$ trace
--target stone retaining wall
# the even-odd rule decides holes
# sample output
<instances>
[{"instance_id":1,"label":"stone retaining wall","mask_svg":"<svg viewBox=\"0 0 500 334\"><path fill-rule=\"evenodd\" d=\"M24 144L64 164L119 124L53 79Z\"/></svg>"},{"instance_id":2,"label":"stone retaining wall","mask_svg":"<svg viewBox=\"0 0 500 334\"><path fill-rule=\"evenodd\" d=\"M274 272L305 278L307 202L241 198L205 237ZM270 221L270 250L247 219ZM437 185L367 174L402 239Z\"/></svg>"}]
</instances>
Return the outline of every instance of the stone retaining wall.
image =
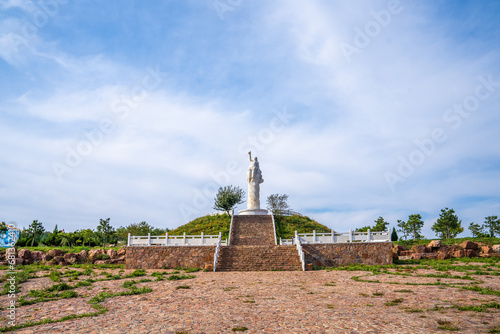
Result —
<instances>
[{"instance_id":1,"label":"stone retaining wall","mask_svg":"<svg viewBox=\"0 0 500 334\"><path fill-rule=\"evenodd\" d=\"M177 267L190 268L198 267L203 268L213 265L214 255L216 246L169 246L165 247L159 246L150 246L148 247L127 247L126 264L126 269L150 269L173 268Z\"/></svg>"},{"instance_id":2,"label":"stone retaining wall","mask_svg":"<svg viewBox=\"0 0 500 334\"><path fill-rule=\"evenodd\" d=\"M311 264L316 267L329 267L359 263L370 265L389 264L393 263L392 250L392 242L385 242L383 243L349 243L327 244L302 244L305 255L306 263Z\"/></svg>"}]
</instances>

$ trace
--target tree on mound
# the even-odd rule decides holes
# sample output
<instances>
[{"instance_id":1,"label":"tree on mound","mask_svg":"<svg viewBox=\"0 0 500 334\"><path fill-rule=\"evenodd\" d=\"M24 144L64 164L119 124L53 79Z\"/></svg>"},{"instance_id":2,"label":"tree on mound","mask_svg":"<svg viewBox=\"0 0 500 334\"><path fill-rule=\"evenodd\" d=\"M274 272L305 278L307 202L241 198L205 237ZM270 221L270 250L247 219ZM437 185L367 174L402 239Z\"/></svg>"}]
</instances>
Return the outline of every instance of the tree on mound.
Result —
<instances>
[{"instance_id":1,"label":"tree on mound","mask_svg":"<svg viewBox=\"0 0 500 334\"><path fill-rule=\"evenodd\" d=\"M231 210L237 205L243 203L244 201L245 192L239 187L234 187L230 185L225 187L220 187L217 194L215 198L214 209L224 211L229 215Z\"/></svg>"},{"instance_id":2,"label":"tree on mound","mask_svg":"<svg viewBox=\"0 0 500 334\"><path fill-rule=\"evenodd\" d=\"M440 216L435 223L431 228L441 239L446 238L454 238L464 230L461 225L462 222L455 213L455 210L446 208L441 210Z\"/></svg>"},{"instance_id":3,"label":"tree on mound","mask_svg":"<svg viewBox=\"0 0 500 334\"><path fill-rule=\"evenodd\" d=\"M290 208L288 202L288 195L284 194L273 194L267 197L267 208L273 215L277 216L281 216Z\"/></svg>"}]
</instances>

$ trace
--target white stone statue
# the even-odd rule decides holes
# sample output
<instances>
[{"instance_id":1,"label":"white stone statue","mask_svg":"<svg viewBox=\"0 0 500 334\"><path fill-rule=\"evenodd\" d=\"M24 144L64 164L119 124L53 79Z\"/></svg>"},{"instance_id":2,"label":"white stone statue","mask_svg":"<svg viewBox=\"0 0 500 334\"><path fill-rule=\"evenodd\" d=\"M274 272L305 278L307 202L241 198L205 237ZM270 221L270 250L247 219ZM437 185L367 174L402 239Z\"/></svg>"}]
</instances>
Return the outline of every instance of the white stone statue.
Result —
<instances>
[{"instance_id":1,"label":"white stone statue","mask_svg":"<svg viewBox=\"0 0 500 334\"><path fill-rule=\"evenodd\" d=\"M248 192L247 209L239 211L239 214L246 215L258 215L267 214L267 210L260 209L260 184L264 182L257 157L252 160L251 152L247 152L249 153L250 165L247 172Z\"/></svg>"}]
</instances>

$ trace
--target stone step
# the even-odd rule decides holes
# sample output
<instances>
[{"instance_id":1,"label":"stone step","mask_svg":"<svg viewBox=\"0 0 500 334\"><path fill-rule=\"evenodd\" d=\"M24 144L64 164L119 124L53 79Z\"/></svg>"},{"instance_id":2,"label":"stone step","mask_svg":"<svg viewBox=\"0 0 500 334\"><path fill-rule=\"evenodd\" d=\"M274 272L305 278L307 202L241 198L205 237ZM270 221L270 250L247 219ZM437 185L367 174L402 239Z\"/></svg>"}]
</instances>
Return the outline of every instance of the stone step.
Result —
<instances>
[{"instance_id":1,"label":"stone step","mask_svg":"<svg viewBox=\"0 0 500 334\"><path fill-rule=\"evenodd\" d=\"M301 270L301 265L297 250L294 246L268 245L261 246L251 245L239 245L235 246L225 246L221 248L217 266L217 271L258 271L281 270Z\"/></svg>"}]
</instances>

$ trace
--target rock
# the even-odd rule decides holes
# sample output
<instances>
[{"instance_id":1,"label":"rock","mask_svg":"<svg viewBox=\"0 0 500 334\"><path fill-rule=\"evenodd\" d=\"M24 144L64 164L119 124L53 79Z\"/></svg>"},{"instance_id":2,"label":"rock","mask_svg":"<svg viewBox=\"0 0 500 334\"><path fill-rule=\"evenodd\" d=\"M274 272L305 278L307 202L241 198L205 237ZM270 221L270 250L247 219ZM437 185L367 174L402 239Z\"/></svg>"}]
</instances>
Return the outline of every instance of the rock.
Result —
<instances>
[{"instance_id":1,"label":"rock","mask_svg":"<svg viewBox=\"0 0 500 334\"><path fill-rule=\"evenodd\" d=\"M65 252L59 249L52 249L47 253L53 258L54 258L58 256L62 256L66 253Z\"/></svg>"},{"instance_id":2,"label":"rock","mask_svg":"<svg viewBox=\"0 0 500 334\"><path fill-rule=\"evenodd\" d=\"M494 253L500 253L500 245L494 245L492 246L491 246Z\"/></svg>"},{"instance_id":3,"label":"rock","mask_svg":"<svg viewBox=\"0 0 500 334\"><path fill-rule=\"evenodd\" d=\"M213 265L210 263L205 263L204 270L213 271Z\"/></svg>"},{"instance_id":4,"label":"rock","mask_svg":"<svg viewBox=\"0 0 500 334\"><path fill-rule=\"evenodd\" d=\"M111 259L115 259L117 256L117 251L116 251L113 249L108 249L106 253L110 258Z\"/></svg>"},{"instance_id":5,"label":"rock","mask_svg":"<svg viewBox=\"0 0 500 334\"><path fill-rule=\"evenodd\" d=\"M102 249L93 249L88 252L88 259L90 262L94 262L96 256L100 254L105 254L104 250Z\"/></svg>"},{"instance_id":6,"label":"rock","mask_svg":"<svg viewBox=\"0 0 500 334\"><path fill-rule=\"evenodd\" d=\"M458 258L465 257L465 253L463 249L459 250L458 250L453 253L453 257Z\"/></svg>"},{"instance_id":7,"label":"rock","mask_svg":"<svg viewBox=\"0 0 500 334\"><path fill-rule=\"evenodd\" d=\"M417 260L420 259L427 257L425 255L425 253L413 253L412 258Z\"/></svg>"},{"instance_id":8,"label":"rock","mask_svg":"<svg viewBox=\"0 0 500 334\"><path fill-rule=\"evenodd\" d=\"M62 263L66 263L66 262L63 256L55 256L53 260L56 264L58 264L65 265Z\"/></svg>"},{"instance_id":9,"label":"rock","mask_svg":"<svg viewBox=\"0 0 500 334\"><path fill-rule=\"evenodd\" d=\"M427 253L432 251L426 247L428 246L424 245L416 245L412 247L411 250L414 253Z\"/></svg>"},{"instance_id":10,"label":"rock","mask_svg":"<svg viewBox=\"0 0 500 334\"><path fill-rule=\"evenodd\" d=\"M30 254L30 258L32 262L41 262L43 259L43 255L46 254L42 251L32 251Z\"/></svg>"},{"instance_id":11,"label":"rock","mask_svg":"<svg viewBox=\"0 0 500 334\"><path fill-rule=\"evenodd\" d=\"M125 263L125 259L123 258L114 258L116 259L111 259L106 261L110 261L111 264L123 264Z\"/></svg>"},{"instance_id":12,"label":"rock","mask_svg":"<svg viewBox=\"0 0 500 334\"><path fill-rule=\"evenodd\" d=\"M6 266L10 264L6 261L0 261L0 266Z\"/></svg>"},{"instance_id":13,"label":"rock","mask_svg":"<svg viewBox=\"0 0 500 334\"><path fill-rule=\"evenodd\" d=\"M117 251L117 255L118 257L126 255L126 250L125 248L121 248Z\"/></svg>"},{"instance_id":14,"label":"rock","mask_svg":"<svg viewBox=\"0 0 500 334\"><path fill-rule=\"evenodd\" d=\"M493 248L490 246L482 246L481 249L481 253L485 254L489 254L494 253Z\"/></svg>"},{"instance_id":15,"label":"rock","mask_svg":"<svg viewBox=\"0 0 500 334\"><path fill-rule=\"evenodd\" d=\"M464 241L458 246L463 249L471 249L475 250L479 249L479 247L477 243L470 241Z\"/></svg>"},{"instance_id":16,"label":"rock","mask_svg":"<svg viewBox=\"0 0 500 334\"><path fill-rule=\"evenodd\" d=\"M451 258L451 254L447 252L442 252L438 251L436 259L440 260L449 259Z\"/></svg>"},{"instance_id":17,"label":"rock","mask_svg":"<svg viewBox=\"0 0 500 334\"><path fill-rule=\"evenodd\" d=\"M401 260L408 260L412 259L412 256L399 256L398 259Z\"/></svg>"},{"instance_id":18,"label":"rock","mask_svg":"<svg viewBox=\"0 0 500 334\"><path fill-rule=\"evenodd\" d=\"M401 255L402 252L407 251L408 251L408 248L402 245L395 245L394 244L393 249L397 254Z\"/></svg>"},{"instance_id":19,"label":"rock","mask_svg":"<svg viewBox=\"0 0 500 334\"><path fill-rule=\"evenodd\" d=\"M82 250L77 254L77 258L79 262L86 262L87 260L88 254L86 250Z\"/></svg>"},{"instance_id":20,"label":"rock","mask_svg":"<svg viewBox=\"0 0 500 334\"><path fill-rule=\"evenodd\" d=\"M465 257L477 257L479 253L479 250L471 249L465 249L464 252Z\"/></svg>"},{"instance_id":21,"label":"rock","mask_svg":"<svg viewBox=\"0 0 500 334\"><path fill-rule=\"evenodd\" d=\"M30 258L30 250L26 249L20 249L18 253L18 257L24 260L29 260Z\"/></svg>"},{"instance_id":22,"label":"rock","mask_svg":"<svg viewBox=\"0 0 500 334\"><path fill-rule=\"evenodd\" d=\"M77 261L77 254L73 253L68 253L63 256L65 257L63 257L66 262L73 264Z\"/></svg>"},{"instance_id":23,"label":"rock","mask_svg":"<svg viewBox=\"0 0 500 334\"><path fill-rule=\"evenodd\" d=\"M441 247L441 240L432 240L427 246L427 247L432 248L437 248Z\"/></svg>"},{"instance_id":24,"label":"rock","mask_svg":"<svg viewBox=\"0 0 500 334\"><path fill-rule=\"evenodd\" d=\"M98 260L93 263L95 264L107 264L111 262L111 260Z\"/></svg>"},{"instance_id":25,"label":"rock","mask_svg":"<svg viewBox=\"0 0 500 334\"><path fill-rule=\"evenodd\" d=\"M46 253L47 254L43 254L42 257L42 261L47 262L51 261L53 258L50 254Z\"/></svg>"}]
</instances>

